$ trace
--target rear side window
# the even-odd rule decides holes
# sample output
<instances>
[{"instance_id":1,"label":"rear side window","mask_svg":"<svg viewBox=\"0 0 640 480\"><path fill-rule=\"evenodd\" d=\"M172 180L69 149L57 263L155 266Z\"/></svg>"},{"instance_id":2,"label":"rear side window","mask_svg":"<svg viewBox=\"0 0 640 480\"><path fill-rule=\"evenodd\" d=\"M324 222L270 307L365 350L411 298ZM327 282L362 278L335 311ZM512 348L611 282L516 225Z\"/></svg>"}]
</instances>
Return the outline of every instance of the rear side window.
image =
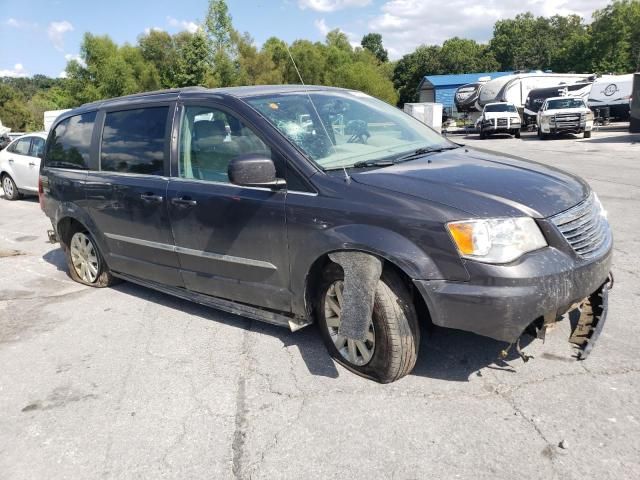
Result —
<instances>
[{"instance_id":1,"label":"rear side window","mask_svg":"<svg viewBox=\"0 0 640 480\"><path fill-rule=\"evenodd\" d=\"M31 141L31 137L28 137L17 140L10 151L17 154L24 155L28 155L30 147Z\"/></svg>"},{"instance_id":2,"label":"rear side window","mask_svg":"<svg viewBox=\"0 0 640 480\"><path fill-rule=\"evenodd\" d=\"M114 112L110 112L106 114L101 146L101 170L106 171L154 175L164 175L165 151L166 144L165 137L169 106L164 106Z\"/></svg>"},{"instance_id":3,"label":"rear side window","mask_svg":"<svg viewBox=\"0 0 640 480\"><path fill-rule=\"evenodd\" d=\"M58 123L50 135L47 147L45 165L49 167L53 167L79 169L88 169L92 133L96 115L96 111L70 117Z\"/></svg>"}]
</instances>

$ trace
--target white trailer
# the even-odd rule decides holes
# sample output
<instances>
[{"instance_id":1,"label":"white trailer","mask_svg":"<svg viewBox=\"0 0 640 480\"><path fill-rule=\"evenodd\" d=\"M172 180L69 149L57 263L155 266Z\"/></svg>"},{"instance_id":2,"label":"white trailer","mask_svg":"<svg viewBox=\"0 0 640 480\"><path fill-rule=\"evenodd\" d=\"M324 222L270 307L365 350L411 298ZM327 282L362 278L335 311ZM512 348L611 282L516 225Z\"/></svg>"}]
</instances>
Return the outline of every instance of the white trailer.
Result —
<instances>
[{"instance_id":1,"label":"white trailer","mask_svg":"<svg viewBox=\"0 0 640 480\"><path fill-rule=\"evenodd\" d=\"M63 109L59 110L45 111L44 114L44 132L48 132L58 116L70 110L71 109Z\"/></svg>"},{"instance_id":2,"label":"white trailer","mask_svg":"<svg viewBox=\"0 0 640 480\"><path fill-rule=\"evenodd\" d=\"M599 109L601 111L608 108L610 117L627 120L629 116L630 102L632 94L634 73L627 75L604 75L596 79L592 86L588 101L588 106L593 110Z\"/></svg>"}]
</instances>

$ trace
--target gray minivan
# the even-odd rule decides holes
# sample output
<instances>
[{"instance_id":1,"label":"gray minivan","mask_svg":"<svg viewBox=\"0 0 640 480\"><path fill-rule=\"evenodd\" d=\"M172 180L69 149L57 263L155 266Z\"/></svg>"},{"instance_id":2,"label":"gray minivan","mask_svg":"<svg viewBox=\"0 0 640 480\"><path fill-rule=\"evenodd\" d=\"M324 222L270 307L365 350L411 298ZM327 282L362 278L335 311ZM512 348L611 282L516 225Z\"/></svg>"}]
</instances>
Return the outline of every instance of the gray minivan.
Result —
<instances>
[{"instance_id":1,"label":"gray minivan","mask_svg":"<svg viewBox=\"0 0 640 480\"><path fill-rule=\"evenodd\" d=\"M453 143L399 110L361 92L334 88L291 85L218 89L190 88L147 93L88 104L63 114L50 130L40 174L40 203L53 225L52 238L58 240L66 253L71 277L87 286L106 287L119 278L214 307L297 330L316 321L331 356L352 371L380 382L391 382L409 373L415 365L423 327L429 324L475 332L516 346L524 331L540 336L569 309L579 308L580 318L570 340L578 346L577 358L586 358L604 324L610 280L612 237L603 206L586 182L559 169Z\"/></svg>"}]
</instances>

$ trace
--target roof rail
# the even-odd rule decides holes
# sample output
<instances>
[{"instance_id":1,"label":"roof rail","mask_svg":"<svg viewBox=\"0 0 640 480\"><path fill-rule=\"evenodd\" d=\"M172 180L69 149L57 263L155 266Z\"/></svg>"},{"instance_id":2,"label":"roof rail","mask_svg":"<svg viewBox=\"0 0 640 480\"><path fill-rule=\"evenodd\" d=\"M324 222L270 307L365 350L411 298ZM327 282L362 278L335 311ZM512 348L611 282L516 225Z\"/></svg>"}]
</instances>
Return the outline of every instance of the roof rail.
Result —
<instances>
[{"instance_id":1,"label":"roof rail","mask_svg":"<svg viewBox=\"0 0 640 480\"><path fill-rule=\"evenodd\" d=\"M119 100L128 99L141 98L158 95L174 93L178 93L192 91L196 91L207 90L207 88L202 86L192 86L188 87L156 90L156 91L143 92L117 97L99 100L82 104L82 107L102 104L108 102Z\"/></svg>"}]
</instances>

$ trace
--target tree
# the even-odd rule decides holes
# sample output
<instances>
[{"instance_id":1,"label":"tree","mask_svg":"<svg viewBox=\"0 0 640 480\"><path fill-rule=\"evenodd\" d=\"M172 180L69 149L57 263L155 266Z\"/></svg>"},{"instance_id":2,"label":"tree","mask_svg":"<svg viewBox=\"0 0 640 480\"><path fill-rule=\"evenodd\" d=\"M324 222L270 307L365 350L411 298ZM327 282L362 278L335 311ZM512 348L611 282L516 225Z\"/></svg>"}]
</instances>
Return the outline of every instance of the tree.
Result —
<instances>
[{"instance_id":1,"label":"tree","mask_svg":"<svg viewBox=\"0 0 640 480\"><path fill-rule=\"evenodd\" d=\"M500 66L487 45L480 44L473 40L465 39L455 37L445 41L438 54L440 58L440 69L449 74L483 72L497 70Z\"/></svg>"},{"instance_id":2,"label":"tree","mask_svg":"<svg viewBox=\"0 0 640 480\"><path fill-rule=\"evenodd\" d=\"M636 0L617 0L601 10L595 11L593 15L594 20L591 26L591 52L593 69L600 72L611 72L626 73L640 70L640 2Z\"/></svg>"},{"instance_id":3,"label":"tree","mask_svg":"<svg viewBox=\"0 0 640 480\"><path fill-rule=\"evenodd\" d=\"M174 86L179 87L203 85L213 86L211 81L213 72L211 67L209 42L203 32L199 31L191 33L185 31L178 34L175 39L176 44L177 58L174 77Z\"/></svg>"},{"instance_id":4,"label":"tree","mask_svg":"<svg viewBox=\"0 0 640 480\"><path fill-rule=\"evenodd\" d=\"M423 45L418 47L415 51L402 57L395 66L393 74L393 83L399 94L398 104L401 105L408 102L413 102L417 100L418 95L417 90L420 82L424 76L444 73L441 62L440 53L441 47L432 45L430 46Z\"/></svg>"},{"instance_id":5,"label":"tree","mask_svg":"<svg viewBox=\"0 0 640 480\"><path fill-rule=\"evenodd\" d=\"M361 46L365 49L373 53L379 62L383 63L388 61L388 51L383 47L382 36L377 33L369 33L364 35L361 41Z\"/></svg>"},{"instance_id":6,"label":"tree","mask_svg":"<svg viewBox=\"0 0 640 480\"><path fill-rule=\"evenodd\" d=\"M175 81L174 77L177 65L177 53L174 38L165 31L160 31L152 30L147 34L139 37L138 43L143 59L154 66L158 74L161 86L164 88L169 88L175 85Z\"/></svg>"}]
</instances>

